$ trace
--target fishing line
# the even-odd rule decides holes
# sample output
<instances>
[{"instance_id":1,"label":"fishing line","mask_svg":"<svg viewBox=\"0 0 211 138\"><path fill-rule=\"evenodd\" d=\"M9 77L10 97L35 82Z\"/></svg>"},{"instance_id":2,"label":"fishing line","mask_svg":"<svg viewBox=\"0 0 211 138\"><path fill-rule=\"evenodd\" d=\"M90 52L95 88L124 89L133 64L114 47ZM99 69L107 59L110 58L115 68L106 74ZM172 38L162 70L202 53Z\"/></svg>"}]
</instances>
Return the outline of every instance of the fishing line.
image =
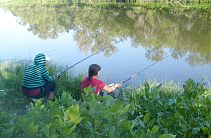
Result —
<instances>
[{"instance_id":1,"label":"fishing line","mask_svg":"<svg viewBox=\"0 0 211 138\"><path fill-rule=\"evenodd\" d=\"M53 49L53 50L46 52L46 54L47 56L49 52L52 52L58 49Z\"/></svg>"},{"instance_id":2,"label":"fishing line","mask_svg":"<svg viewBox=\"0 0 211 138\"><path fill-rule=\"evenodd\" d=\"M44 51L44 54L48 48L52 46L48 46Z\"/></svg>"},{"instance_id":3,"label":"fishing line","mask_svg":"<svg viewBox=\"0 0 211 138\"><path fill-rule=\"evenodd\" d=\"M30 51L27 52L29 52L30 60L32 59Z\"/></svg>"},{"instance_id":4,"label":"fishing line","mask_svg":"<svg viewBox=\"0 0 211 138\"><path fill-rule=\"evenodd\" d=\"M62 71L55 75L55 77L58 77L59 79L60 74L61 74L70 69L71 68L72 68L83 61L93 56L102 51L115 44L120 42L121 41L130 37L131 36L127 37L116 42L100 50L85 58L78 62L66 69Z\"/></svg>"},{"instance_id":5,"label":"fishing line","mask_svg":"<svg viewBox=\"0 0 211 138\"><path fill-rule=\"evenodd\" d=\"M126 83L127 82L131 79L138 75L142 72L154 65L168 57L172 55L171 53L170 55L169 55L154 63L145 68L139 72L135 74L129 78L122 82L122 84ZM181 51L182 50L178 50L177 52Z\"/></svg>"}]
</instances>

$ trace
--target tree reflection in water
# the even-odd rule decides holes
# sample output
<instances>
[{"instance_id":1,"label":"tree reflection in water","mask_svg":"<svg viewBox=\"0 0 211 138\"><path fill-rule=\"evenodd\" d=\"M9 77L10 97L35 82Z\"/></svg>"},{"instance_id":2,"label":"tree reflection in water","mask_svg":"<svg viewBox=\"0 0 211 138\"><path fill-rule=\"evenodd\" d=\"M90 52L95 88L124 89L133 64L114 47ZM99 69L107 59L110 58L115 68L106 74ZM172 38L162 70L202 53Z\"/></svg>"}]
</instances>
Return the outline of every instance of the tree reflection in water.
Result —
<instances>
[{"instance_id":1,"label":"tree reflection in water","mask_svg":"<svg viewBox=\"0 0 211 138\"><path fill-rule=\"evenodd\" d=\"M145 56L152 61L158 61L165 56L164 50L167 48L171 50L173 58L178 59L188 53L189 55L186 59L187 64L193 66L210 64L211 60L210 52L211 54L211 17L211 5L199 5L201 6L189 5L189 8L183 6L172 4L171 5L163 3L162 4L156 3L105 3L59 3L55 4L51 3L51 4L43 4L8 5L4 5L3 7L5 11L11 11L16 16L20 17L19 24L24 25L29 24L28 31L43 39L54 39L58 38L60 34L74 30L74 39L77 43L79 49L87 54L88 49L93 53L119 40L128 36L131 36L131 45L135 48L140 47L144 47L146 50ZM113 46L103 51L104 56L108 57L118 52L118 47ZM176 53L179 49L183 52Z\"/></svg>"}]
</instances>

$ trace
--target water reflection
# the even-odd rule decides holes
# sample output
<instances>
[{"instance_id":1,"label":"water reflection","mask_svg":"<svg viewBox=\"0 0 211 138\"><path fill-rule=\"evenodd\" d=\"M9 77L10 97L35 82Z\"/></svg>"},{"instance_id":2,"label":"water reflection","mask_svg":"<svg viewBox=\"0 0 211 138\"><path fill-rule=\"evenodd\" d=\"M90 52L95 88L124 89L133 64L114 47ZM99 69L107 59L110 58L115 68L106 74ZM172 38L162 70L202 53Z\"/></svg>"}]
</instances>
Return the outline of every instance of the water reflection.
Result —
<instances>
[{"instance_id":1,"label":"water reflection","mask_svg":"<svg viewBox=\"0 0 211 138\"><path fill-rule=\"evenodd\" d=\"M205 65L210 63L211 59L210 52L211 54L211 17L211 10L207 10L208 5L198 6L198 9L192 10L197 7L188 8L165 4L162 5L154 3L154 8L148 8L141 3L137 4L132 3L128 4L124 3L104 4L99 5L95 4L78 3L58 4L50 4L42 5L38 4L28 5L4 6L4 10L10 11L16 16L20 17L19 24L24 25L29 24L28 31L43 39L57 39L59 35L65 32L74 31L74 39L77 43L79 50L88 54L89 49L93 53L102 49L118 40L131 35L131 43L134 48L141 47L146 48L145 56L152 61L157 61L163 58L167 54L163 51L167 48L170 49L173 58L177 59L184 56L187 52L189 55L185 60L190 66ZM108 57L118 52L118 47L113 46L103 51L104 56ZM183 51L178 54L177 50Z\"/></svg>"}]
</instances>

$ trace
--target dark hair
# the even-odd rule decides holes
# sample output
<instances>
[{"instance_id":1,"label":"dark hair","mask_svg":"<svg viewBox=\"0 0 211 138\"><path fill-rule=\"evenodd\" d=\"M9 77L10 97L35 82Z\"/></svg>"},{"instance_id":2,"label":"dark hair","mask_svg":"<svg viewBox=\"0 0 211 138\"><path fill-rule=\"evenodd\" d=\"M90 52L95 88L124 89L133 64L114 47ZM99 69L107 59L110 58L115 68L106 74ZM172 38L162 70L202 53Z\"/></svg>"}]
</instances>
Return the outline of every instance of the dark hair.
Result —
<instances>
[{"instance_id":1,"label":"dark hair","mask_svg":"<svg viewBox=\"0 0 211 138\"><path fill-rule=\"evenodd\" d=\"M101 67L99 65L95 64L91 64L89 67L88 74L88 80L86 86L87 87L89 83L93 76L97 75L98 73L101 69Z\"/></svg>"}]
</instances>

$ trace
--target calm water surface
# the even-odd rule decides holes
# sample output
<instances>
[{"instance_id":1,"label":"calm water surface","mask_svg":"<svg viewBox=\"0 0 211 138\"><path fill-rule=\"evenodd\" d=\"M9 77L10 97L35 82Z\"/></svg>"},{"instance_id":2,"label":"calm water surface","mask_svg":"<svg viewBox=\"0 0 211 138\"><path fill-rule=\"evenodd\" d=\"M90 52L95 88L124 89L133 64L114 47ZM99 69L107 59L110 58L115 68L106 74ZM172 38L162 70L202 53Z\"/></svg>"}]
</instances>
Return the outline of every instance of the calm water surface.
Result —
<instances>
[{"instance_id":1,"label":"calm water surface","mask_svg":"<svg viewBox=\"0 0 211 138\"><path fill-rule=\"evenodd\" d=\"M161 10L146 10L139 6L135 6L131 5L127 7L122 6L110 5L106 7L93 5L79 4L78 5L68 4L69 5L47 6L43 5L25 6L1 6L0 11L0 59L26 59L33 60L36 54L40 53L44 53L53 60L70 66L99 50L126 37L132 36L126 40L120 42L92 57L75 66L74 72L87 72L89 65L94 63L99 64L102 68L100 78L108 84L114 82L119 82L123 81L166 56L171 55L171 56L156 64L146 70L139 75L133 78L130 82L137 86L146 78L155 79L159 82L162 81L171 80L184 83L187 79L192 78L197 81L203 78L202 72L211 82L210 64L211 60L211 24L210 13L202 10L194 11L186 11L164 8ZM181 52L176 51L181 50Z\"/></svg>"}]
</instances>

